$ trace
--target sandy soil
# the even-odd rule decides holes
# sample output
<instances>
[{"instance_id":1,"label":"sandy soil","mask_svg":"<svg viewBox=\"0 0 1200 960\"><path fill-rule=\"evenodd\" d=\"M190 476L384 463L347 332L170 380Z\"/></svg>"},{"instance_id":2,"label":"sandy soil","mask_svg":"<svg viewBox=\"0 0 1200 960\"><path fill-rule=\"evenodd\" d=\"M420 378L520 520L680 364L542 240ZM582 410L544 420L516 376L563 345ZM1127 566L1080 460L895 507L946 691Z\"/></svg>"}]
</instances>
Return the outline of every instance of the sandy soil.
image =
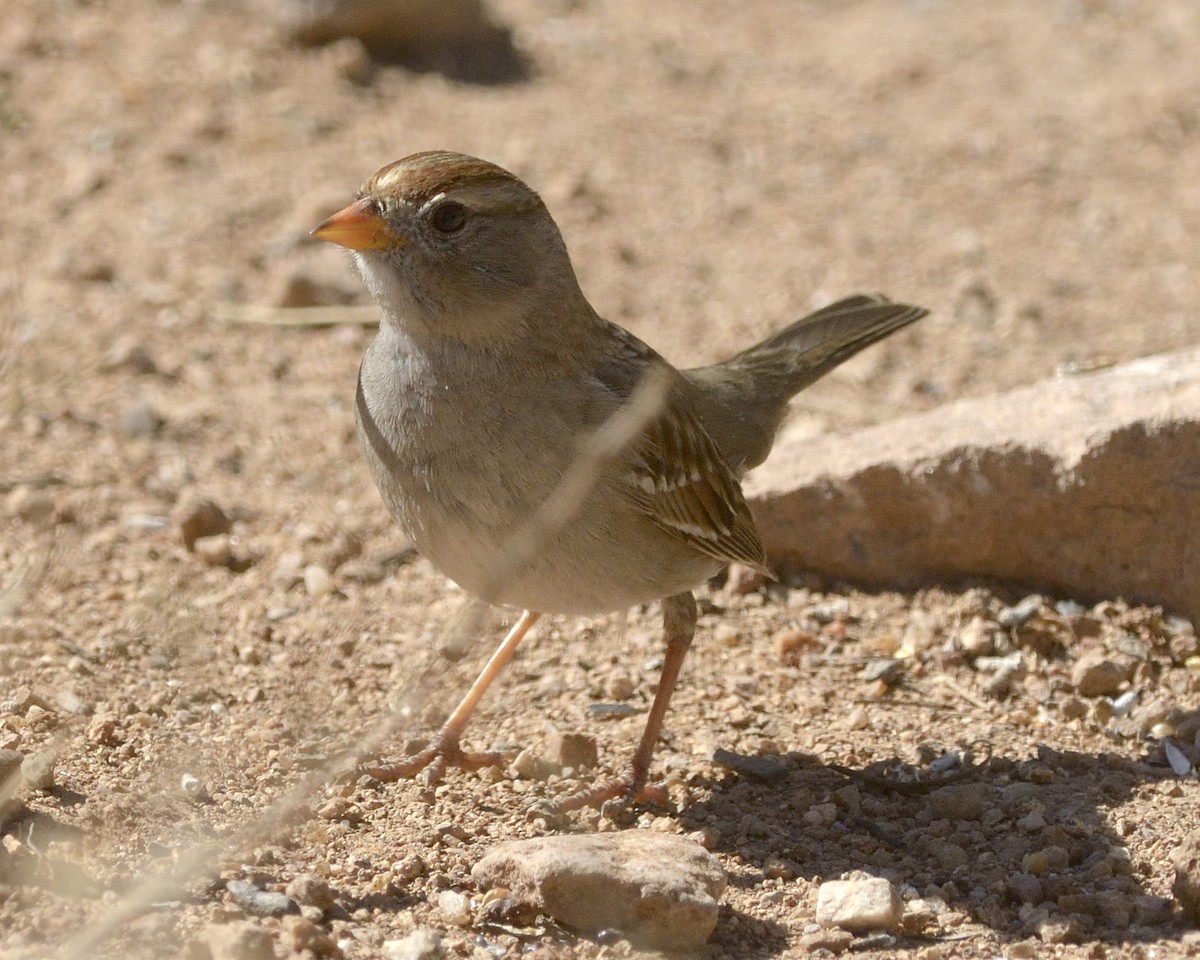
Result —
<instances>
[{"instance_id":1,"label":"sandy soil","mask_svg":"<svg viewBox=\"0 0 1200 960\"><path fill-rule=\"evenodd\" d=\"M1200 7L1190 0L1025 0L1010 2L769 0L756 4L499 0L491 7L526 64L525 76L494 84L368 62L353 41L311 50L290 43L266 2L6 0L0 23L0 619L0 750L57 752L53 787L20 786L8 810L0 862L0 941L7 956L204 956L210 927L244 917L224 883L245 877L277 890L302 873L327 877L336 902L315 924L347 958L370 957L417 925L443 932L449 956L626 956L627 945L601 946L554 928L455 927L430 901L443 889L475 894L468 869L492 842L551 830L613 828L593 813L555 824L526 814L573 783L453 772L433 791L415 783L330 785L327 766L341 751L377 737L393 755L437 720L486 655L502 615L480 615L422 559L404 554L356 451L350 400L355 368L370 331L354 324L304 329L228 322L230 306L363 301L347 261L305 236L379 165L421 148L456 148L509 166L541 191L563 228L592 303L682 364L713 359L835 295L873 289L934 308L933 316L837 371L795 404L815 430L842 429L1047 377L1062 365L1126 359L1200 341ZM817 884L858 869L893 879L910 903L899 939L855 944L869 957L1175 956L1200 952L1171 903L1169 852L1194 821L1199 791L1167 766L1161 738L1172 735L1194 762L1200 686L1194 631L1167 613L1110 603L1085 611L1053 597L1023 621L1002 585L908 595L819 592L799 580L745 594L714 583L656 763L673 803L621 822L702 835L732 877L710 956L807 956L822 948L811 927ZM559 620L541 627L472 728L473 744L541 747L551 727L595 736L602 759L576 785L622 767L642 718L598 719L587 707L616 699L643 709L653 692L659 652L654 611L634 611L623 633L614 620ZM177 521L207 497L233 519L228 556L211 563L183 546ZM1079 688L1078 663L1089 652L1117 663L1138 704L1127 714ZM708 759L713 748L778 758L780 777L763 783ZM941 775L972 787L966 809L931 791ZM282 957L297 943L272 919L260 921ZM989 657L1017 652L1023 668L999 680ZM948 750L972 764L938 775L929 761ZM863 677L882 656L899 662L883 680Z\"/></svg>"}]
</instances>

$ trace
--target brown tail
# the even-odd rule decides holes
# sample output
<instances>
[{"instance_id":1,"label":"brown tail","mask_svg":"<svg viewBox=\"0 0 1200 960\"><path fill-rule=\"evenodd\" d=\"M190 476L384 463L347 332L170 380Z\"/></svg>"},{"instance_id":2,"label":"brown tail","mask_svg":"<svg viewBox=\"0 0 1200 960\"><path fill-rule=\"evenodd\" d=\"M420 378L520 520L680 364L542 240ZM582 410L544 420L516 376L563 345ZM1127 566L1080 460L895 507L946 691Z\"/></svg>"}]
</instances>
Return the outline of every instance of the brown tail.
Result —
<instances>
[{"instance_id":1,"label":"brown tail","mask_svg":"<svg viewBox=\"0 0 1200 960\"><path fill-rule=\"evenodd\" d=\"M831 304L803 318L720 364L686 371L684 376L701 387L706 400L705 424L735 470L748 469L765 459L790 398L863 349L927 315L927 309L891 301L881 295L855 295Z\"/></svg>"}]
</instances>

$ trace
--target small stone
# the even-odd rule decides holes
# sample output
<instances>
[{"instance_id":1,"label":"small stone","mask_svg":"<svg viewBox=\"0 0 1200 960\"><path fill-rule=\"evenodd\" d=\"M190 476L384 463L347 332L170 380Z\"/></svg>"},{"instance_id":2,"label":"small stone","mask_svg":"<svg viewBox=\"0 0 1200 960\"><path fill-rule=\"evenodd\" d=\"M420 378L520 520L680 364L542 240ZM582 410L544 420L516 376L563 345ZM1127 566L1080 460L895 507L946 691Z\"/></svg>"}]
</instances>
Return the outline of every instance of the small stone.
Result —
<instances>
[{"instance_id":1,"label":"small stone","mask_svg":"<svg viewBox=\"0 0 1200 960\"><path fill-rule=\"evenodd\" d=\"M121 428L127 436L135 438L156 436L162 428L164 421L148 402L140 401L125 408L121 415Z\"/></svg>"},{"instance_id":2,"label":"small stone","mask_svg":"<svg viewBox=\"0 0 1200 960\"><path fill-rule=\"evenodd\" d=\"M767 879L774 879L791 880L796 876L795 863L775 855L769 855L763 863L763 876Z\"/></svg>"},{"instance_id":3,"label":"small stone","mask_svg":"<svg viewBox=\"0 0 1200 960\"><path fill-rule=\"evenodd\" d=\"M284 918L282 929L284 943L294 953L309 951L317 957L329 957L337 960L343 956L341 951L331 936L319 926L302 916L288 916Z\"/></svg>"},{"instance_id":4,"label":"small stone","mask_svg":"<svg viewBox=\"0 0 1200 960\"><path fill-rule=\"evenodd\" d=\"M285 914L298 912L296 905L286 894L261 890L250 882L241 880L231 880L226 883L226 889L236 904L246 912L262 916L281 916Z\"/></svg>"},{"instance_id":5,"label":"small stone","mask_svg":"<svg viewBox=\"0 0 1200 960\"><path fill-rule=\"evenodd\" d=\"M180 512L178 524L183 543L189 551L195 551L196 540L230 533L233 523L220 506L210 499L202 499L186 504Z\"/></svg>"},{"instance_id":6,"label":"small stone","mask_svg":"<svg viewBox=\"0 0 1200 960\"><path fill-rule=\"evenodd\" d=\"M427 869L425 862L418 855L411 854L392 864L391 871L394 878L403 883L408 883L424 875Z\"/></svg>"},{"instance_id":7,"label":"small stone","mask_svg":"<svg viewBox=\"0 0 1200 960\"><path fill-rule=\"evenodd\" d=\"M975 616L966 625L959 636L959 646L966 655L973 659L980 656L990 656L996 652L995 641L998 628L996 624L979 616Z\"/></svg>"},{"instance_id":8,"label":"small stone","mask_svg":"<svg viewBox=\"0 0 1200 960\"><path fill-rule=\"evenodd\" d=\"M1010 896L1015 900L1022 903L1033 904L1041 903L1044 898L1041 881L1034 875L1022 872L1010 876L1005 884Z\"/></svg>"},{"instance_id":9,"label":"small stone","mask_svg":"<svg viewBox=\"0 0 1200 960\"><path fill-rule=\"evenodd\" d=\"M443 950L441 937L437 932L427 929L417 929L402 939L383 941L382 952L387 960L442 960L445 955Z\"/></svg>"},{"instance_id":10,"label":"small stone","mask_svg":"<svg viewBox=\"0 0 1200 960\"><path fill-rule=\"evenodd\" d=\"M252 922L236 922L228 924L213 924L206 929L204 938L207 944L212 960L276 960L271 937L267 931Z\"/></svg>"},{"instance_id":11,"label":"small stone","mask_svg":"<svg viewBox=\"0 0 1200 960\"><path fill-rule=\"evenodd\" d=\"M202 782L192 774L185 773L181 776L180 789L184 795L195 803L206 803L211 799L206 788Z\"/></svg>"},{"instance_id":12,"label":"small stone","mask_svg":"<svg viewBox=\"0 0 1200 960\"><path fill-rule=\"evenodd\" d=\"M630 699L636 690L636 683L628 673L622 670L615 670L607 679L605 683L605 696L614 701L624 701Z\"/></svg>"},{"instance_id":13,"label":"small stone","mask_svg":"<svg viewBox=\"0 0 1200 960\"><path fill-rule=\"evenodd\" d=\"M289 882L285 889L285 894L302 906L313 906L322 911L326 911L332 908L335 903L334 891L328 882L322 878L313 874L299 874Z\"/></svg>"},{"instance_id":14,"label":"small stone","mask_svg":"<svg viewBox=\"0 0 1200 960\"><path fill-rule=\"evenodd\" d=\"M1182 911L1192 924L1200 926L1200 830L1192 830L1173 852L1171 858L1175 871L1175 876L1172 891Z\"/></svg>"},{"instance_id":15,"label":"small stone","mask_svg":"<svg viewBox=\"0 0 1200 960\"><path fill-rule=\"evenodd\" d=\"M333 588L332 578L325 568L317 564L309 564L303 570L303 580L306 592L313 597L322 597L332 592Z\"/></svg>"},{"instance_id":16,"label":"small stone","mask_svg":"<svg viewBox=\"0 0 1200 960\"><path fill-rule=\"evenodd\" d=\"M788 629L775 634L772 641L777 658L785 662L797 659L803 651L814 648L817 644L816 635L811 632L793 629Z\"/></svg>"},{"instance_id":17,"label":"small stone","mask_svg":"<svg viewBox=\"0 0 1200 960\"><path fill-rule=\"evenodd\" d=\"M46 790L54 786L54 771L56 760L55 751L46 749L25 756L21 763L21 776L32 789L39 790Z\"/></svg>"},{"instance_id":18,"label":"small stone","mask_svg":"<svg viewBox=\"0 0 1200 960\"><path fill-rule=\"evenodd\" d=\"M736 625L728 622L722 621L715 626L712 633L713 640L720 645L731 647L740 645L742 641L741 633Z\"/></svg>"},{"instance_id":19,"label":"small stone","mask_svg":"<svg viewBox=\"0 0 1200 960\"><path fill-rule=\"evenodd\" d=\"M598 762L598 750L595 738L581 733L565 733L555 730L546 738L545 755L546 760L563 768L571 768L576 770L595 767Z\"/></svg>"},{"instance_id":20,"label":"small stone","mask_svg":"<svg viewBox=\"0 0 1200 960\"><path fill-rule=\"evenodd\" d=\"M616 833L552 836L498 844L471 871L480 888L507 887L512 901L550 915L568 927L593 935L605 930L619 930L634 946L660 950L695 950L703 945L715 927L718 915L718 900L726 884L724 872L714 857L693 841L681 836L646 830L633 830Z\"/></svg>"},{"instance_id":21,"label":"small stone","mask_svg":"<svg viewBox=\"0 0 1200 960\"><path fill-rule=\"evenodd\" d=\"M318 807L316 812L319 818L326 821L356 823L362 820L363 815L361 809L349 799L342 797L333 797Z\"/></svg>"},{"instance_id":22,"label":"small stone","mask_svg":"<svg viewBox=\"0 0 1200 960\"><path fill-rule=\"evenodd\" d=\"M1060 706L1060 712L1062 717L1067 720L1080 719L1084 718L1088 712L1088 707L1086 702L1077 697L1066 697Z\"/></svg>"},{"instance_id":23,"label":"small stone","mask_svg":"<svg viewBox=\"0 0 1200 960\"><path fill-rule=\"evenodd\" d=\"M1084 654L1076 663L1072 671L1071 682L1081 696L1089 697L1110 696L1119 692L1121 686L1129 677L1129 668L1107 657L1103 651L1096 650Z\"/></svg>"},{"instance_id":24,"label":"small stone","mask_svg":"<svg viewBox=\"0 0 1200 960\"><path fill-rule=\"evenodd\" d=\"M99 713L91 718L85 732L86 739L91 743L103 746L114 746L122 743L122 738L114 718L106 714Z\"/></svg>"},{"instance_id":25,"label":"small stone","mask_svg":"<svg viewBox=\"0 0 1200 960\"><path fill-rule=\"evenodd\" d=\"M513 760L511 766L517 777L523 780L545 780L557 773L559 768L550 763L530 746L521 750Z\"/></svg>"},{"instance_id":26,"label":"small stone","mask_svg":"<svg viewBox=\"0 0 1200 960\"><path fill-rule=\"evenodd\" d=\"M887 686L891 686L899 680L903 673L903 663L899 659L888 657L870 659L862 670L862 678L868 682L877 681Z\"/></svg>"},{"instance_id":27,"label":"small stone","mask_svg":"<svg viewBox=\"0 0 1200 960\"><path fill-rule=\"evenodd\" d=\"M854 940L854 934L847 930L835 928L817 930L804 934L800 940L800 949L807 953L814 953L818 951L826 951L831 954L838 955L843 953L850 947Z\"/></svg>"},{"instance_id":28,"label":"small stone","mask_svg":"<svg viewBox=\"0 0 1200 960\"><path fill-rule=\"evenodd\" d=\"M1047 854L1043 851L1034 851L1023 857L1022 865L1024 870L1035 877L1039 877L1049 869L1049 860Z\"/></svg>"},{"instance_id":29,"label":"small stone","mask_svg":"<svg viewBox=\"0 0 1200 960\"><path fill-rule=\"evenodd\" d=\"M193 551L206 565L214 567L231 567L234 562L234 555L229 536L225 534L201 537L193 541Z\"/></svg>"},{"instance_id":30,"label":"small stone","mask_svg":"<svg viewBox=\"0 0 1200 960\"><path fill-rule=\"evenodd\" d=\"M1037 595L1031 595L1026 597L1017 604L1001 610L997 618L1000 625L1008 629L1013 629L1024 625L1040 611L1044 603L1043 598Z\"/></svg>"},{"instance_id":31,"label":"small stone","mask_svg":"<svg viewBox=\"0 0 1200 960\"><path fill-rule=\"evenodd\" d=\"M871 878L862 880L827 881L818 888L816 920L823 925L839 927L854 933L895 930L899 928L903 907L897 889L885 878Z\"/></svg>"},{"instance_id":32,"label":"small stone","mask_svg":"<svg viewBox=\"0 0 1200 960\"><path fill-rule=\"evenodd\" d=\"M443 890L437 896L436 905L446 923L455 926L469 926L472 921L472 912L469 897L459 892L451 890Z\"/></svg>"},{"instance_id":33,"label":"small stone","mask_svg":"<svg viewBox=\"0 0 1200 960\"><path fill-rule=\"evenodd\" d=\"M934 791L929 795L930 806L936 815L943 818L956 821L969 820L980 820L992 791L984 784L974 783L966 784L953 784Z\"/></svg>"},{"instance_id":34,"label":"small stone","mask_svg":"<svg viewBox=\"0 0 1200 960\"><path fill-rule=\"evenodd\" d=\"M1055 915L1046 918L1037 923L1035 929L1038 936L1045 944L1062 944L1079 942L1080 932L1069 918Z\"/></svg>"}]
</instances>

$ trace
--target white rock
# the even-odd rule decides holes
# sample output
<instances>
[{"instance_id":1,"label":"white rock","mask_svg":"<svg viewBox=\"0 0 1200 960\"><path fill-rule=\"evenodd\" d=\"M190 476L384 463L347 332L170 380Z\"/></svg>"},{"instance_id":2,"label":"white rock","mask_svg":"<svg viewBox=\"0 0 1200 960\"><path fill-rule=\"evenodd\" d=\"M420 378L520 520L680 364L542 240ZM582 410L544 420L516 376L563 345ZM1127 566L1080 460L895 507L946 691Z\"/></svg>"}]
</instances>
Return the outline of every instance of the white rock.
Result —
<instances>
[{"instance_id":1,"label":"white rock","mask_svg":"<svg viewBox=\"0 0 1200 960\"><path fill-rule=\"evenodd\" d=\"M325 568L317 564L310 564L303 570L303 580L306 592L311 596L316 597L324 596L332 591L333 587L332 578Z\"/></svg>"},{"instance_id":2,"label":"white rock","mask_svg":"<svg viewBox=\"0 0 1200 960\"><path fill-rule=\"evenodd\" d=\"M426 929L418 929L401 939L383 941L382 952L386 960L440 960L445 956L440 935L434 931Z\"/></svg>"},{"instance_id":3,"label":"white rock","mask_svg":"<svg viewBox=\"0 0 1200 960\"><path fill-rule=\"evenodd\" d=\"M888 880L881 878L870 878L863 880L829 881L819 887L816 914L817 921L826 927L837 927L857 933L883 930L892 931L899 927L903 907L898 892Z\"/></svg>"}]
</instances>

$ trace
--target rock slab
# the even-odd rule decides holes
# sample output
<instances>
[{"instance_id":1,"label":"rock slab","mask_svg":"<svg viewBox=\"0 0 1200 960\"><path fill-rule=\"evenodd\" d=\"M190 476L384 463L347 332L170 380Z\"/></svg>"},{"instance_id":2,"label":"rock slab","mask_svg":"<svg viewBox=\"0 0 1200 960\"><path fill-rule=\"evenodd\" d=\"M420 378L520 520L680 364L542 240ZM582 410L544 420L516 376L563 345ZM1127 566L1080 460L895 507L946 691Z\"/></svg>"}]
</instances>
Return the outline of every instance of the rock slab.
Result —
<instances>
[{"instance_id":1,"label":"rock slab","mask_svg":"<svg viewBox=\"0 0 1200 960\"><path fill-rule=\"evenodd\" d=\"M1135 602L1160 603L1193 619L1200 617L1199 539L1193 534L1200 522L1200 349L1137 360L1097 372L1047 381L996 397L963 401L846 435L803 440L782 435L769 461L748 478L746 488L771 562L782 572L805 571L872 586L902 589L973 579L997 580L1090 601L1119 595Z\"/></svg>"},{"instance_id":2,"label":"rock slab","mask_svg":"<svg viewBox=\"0 0 1200 960\"><path fill-rule=\"evenodd\" d=\"M546 837L503 843L490 850L471 871L482 889L507 888L511 899L551 916L570 928L593 935L606 930L617 930L636 946L661 950L689 950L702 946L717 926L718 903L727 881L723 870L715 858L695 842L679 836L632 829L621 833Z\"/></svg>"}]
</instances>

